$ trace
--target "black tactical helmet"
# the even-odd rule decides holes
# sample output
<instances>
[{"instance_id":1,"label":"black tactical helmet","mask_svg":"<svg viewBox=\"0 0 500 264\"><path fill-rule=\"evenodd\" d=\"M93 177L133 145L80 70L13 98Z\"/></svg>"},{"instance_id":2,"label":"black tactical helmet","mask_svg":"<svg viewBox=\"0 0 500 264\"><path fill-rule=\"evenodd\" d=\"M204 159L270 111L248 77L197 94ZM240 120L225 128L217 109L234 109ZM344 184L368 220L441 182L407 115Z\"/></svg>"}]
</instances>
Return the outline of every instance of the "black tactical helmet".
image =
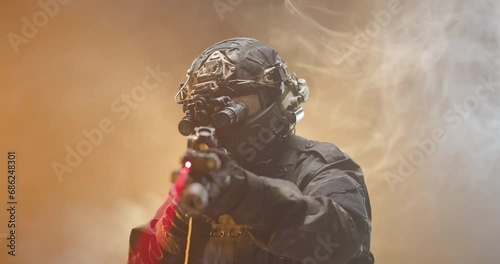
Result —
<instances>
[{"instance_id":1,"label":"black tactical helmet","mask_svg":"<svg viewBox=\"0 0 500 264\"><path fill-rule=\"evenodd\" d=\"M288 73L286 64L276 50L258 40L249 38L232 38L215 44L207 49L197 58L193 62L187 73L187 79L175 97L175 101L183 105L183 109L186 115L179 125L179 131L186 136L192 133L197 126L212 126L216 128L216 133L219 143L219 147L225 148L242 165L264 162L272 157L279 145L285 141L293 129L296 122L302 118L303 114L300 104L308 99L309 91L304 79L296 78Z\"/></svg>"}]
</instances>

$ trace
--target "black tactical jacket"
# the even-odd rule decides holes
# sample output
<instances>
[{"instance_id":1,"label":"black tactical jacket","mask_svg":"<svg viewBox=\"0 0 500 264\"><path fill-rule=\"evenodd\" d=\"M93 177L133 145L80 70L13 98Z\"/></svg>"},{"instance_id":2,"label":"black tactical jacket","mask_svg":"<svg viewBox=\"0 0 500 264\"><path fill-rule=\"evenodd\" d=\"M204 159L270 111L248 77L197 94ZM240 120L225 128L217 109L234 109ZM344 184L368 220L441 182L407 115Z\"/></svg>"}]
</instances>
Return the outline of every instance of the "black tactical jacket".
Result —
<instances>
[{"instance_id":1,"label":"black tactical jacket","mask_svg":"<svg viewBox=\"0 0 500 264\"><path fill-rule=\"evenodd\" d=\"M365 264L374 263L374 258L370 251L371 227L371 211L369 198L362 171L354 161L333 144L306 140L298 136L292 136L283 152L269 165L246 171L249 186L242 202L230 216L224 215L216 221L193 223L190 263L214 263L241 264L252 263L265 264L270 263L332 263ZM132 229L130 241L129 263L183 263L184 256L166 256L157 242L152 225ZM148 254L139 253L138 242L147 247Z\"/></svg>"}]
</instances>

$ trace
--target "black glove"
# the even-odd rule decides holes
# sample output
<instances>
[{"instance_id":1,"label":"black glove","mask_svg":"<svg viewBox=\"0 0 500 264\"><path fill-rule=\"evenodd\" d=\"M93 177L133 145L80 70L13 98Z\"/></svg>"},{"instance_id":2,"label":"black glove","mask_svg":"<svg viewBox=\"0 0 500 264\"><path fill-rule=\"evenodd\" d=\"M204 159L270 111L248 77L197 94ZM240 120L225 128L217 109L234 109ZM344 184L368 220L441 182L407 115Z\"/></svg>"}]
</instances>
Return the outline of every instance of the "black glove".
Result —
<instances>
[{"instance_id":1,"label":"black glove","mask_svg":"<svg viewBox=\"0 0 500 264\"><path fill-rule=\"evenodd\" d=\"M156 236L158 244L163 248L164 252L163 260L167 263L183 263L184 259L187 241L189 221L187 216L177 204L173 198L162 216L156 224Z\"/></svg>"}]
</instances>

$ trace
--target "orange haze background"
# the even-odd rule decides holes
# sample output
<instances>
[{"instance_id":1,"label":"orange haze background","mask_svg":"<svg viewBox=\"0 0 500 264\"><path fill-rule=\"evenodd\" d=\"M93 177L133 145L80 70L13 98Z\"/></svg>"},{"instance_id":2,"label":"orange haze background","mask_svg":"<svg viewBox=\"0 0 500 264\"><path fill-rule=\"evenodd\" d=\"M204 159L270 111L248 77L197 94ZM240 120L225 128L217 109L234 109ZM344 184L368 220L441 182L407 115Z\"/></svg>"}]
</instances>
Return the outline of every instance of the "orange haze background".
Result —
<instances>
[{"instance_id":1,"label":"orange haze background","mask_svg":"<svg viewBox=\"0 0 500 264\"><path fill-rule=\"evenodd\" d=\"M500 205L500 175L500 92L497 85L481 88L483 82L499 80L500 5L495 1L438 0L408 1L245 0L187 1L155 0L86 0L41 0L40 3L52 3L49 15L37 1L0 1L0 81L0 125L0 263L126 263L129 229L150 219L166 196L170 183L170 172L178 166L187 141L176 130L183 111L171 101L192 60L213 43L235 36L254 37L276 48L287 61L290 69L307 80L311 90L311 100L304 105L306 118L298 124L296 133L311 139L333 142L353 157L364 169L373 207L373 251L379 263L393 264L406 263L495 264L500 258ZM10 149L17 152L17 245L15 258L6 254L7 214L7 153ZM149 83L161 82L128 105L123 100L132 93L157 66L164 75L158 79L150 78ZM66 156L79 146L87 151L86 156L68 166ZM101 125L107 132L92 145L87 144L86 133L95 133ZM67 171L56 173L53 164L67 165ZM23 25L34 22L38 23L31 31Z\"/></svg>"}]
</instances>

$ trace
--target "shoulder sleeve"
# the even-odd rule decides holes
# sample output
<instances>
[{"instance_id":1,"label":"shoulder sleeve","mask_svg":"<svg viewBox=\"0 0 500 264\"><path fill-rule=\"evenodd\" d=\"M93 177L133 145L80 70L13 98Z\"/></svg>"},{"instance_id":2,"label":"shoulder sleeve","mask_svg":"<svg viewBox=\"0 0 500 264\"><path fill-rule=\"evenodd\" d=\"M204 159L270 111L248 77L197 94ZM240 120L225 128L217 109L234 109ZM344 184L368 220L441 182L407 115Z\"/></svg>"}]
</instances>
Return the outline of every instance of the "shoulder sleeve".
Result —
<instances>
[{"instance_id":1,"label":"shoulder sleeve","mask_svg":"<svg viewBox=\"0 0 500 264\"><path fill-rule=\"evenodd\" d=\"M162 251L159 246L157 242L156 235L151 226L155 224L155 220L150 221L152 222L133 228L130 235L129 244L128 264L138 264L155 263L159 263L162 256Z\"/></svg>"},{"instance_id":2,"label":"shoulder sleeve","mask_svg":"<svg viewBox=\"0 0 500 264\"><path fill-rule=\"evenodd\" d=\"M184 262L184 243L169 243L169 250L165 250L168 238L179 237L183 237L185 228L180 221L173 221L169 234L168 235L164 224L167 220L167 211L176 209L175 198L175 193L173 188L171 188L168 197L162 205L157 211L153 219L146 224L133 228L130 235L129 244L128 264L157 264L161 263L180 264ZM176 252L176 254L172 254L172 252Z\"/></svg>"},{"instance_id":3,"label":"shoulder sleeve","mask_svg":"<svg viewBox=\"0 0 500 264\"><path fill-rule=\"evenodd\" d=\"M244 201L233 214L233 218L239 223L250 225L253 229L252 233L257 243L263 248L269 252L297 260L315 263L345 263L354 258L369 254L371 223L368 198L362 172L359 166L346 155L332 144L309 142L304 148L300 161L295 165L293 175L296 182L259 176L249 173L247 176L249 188Z\"/></svg>"}]
</instances>

